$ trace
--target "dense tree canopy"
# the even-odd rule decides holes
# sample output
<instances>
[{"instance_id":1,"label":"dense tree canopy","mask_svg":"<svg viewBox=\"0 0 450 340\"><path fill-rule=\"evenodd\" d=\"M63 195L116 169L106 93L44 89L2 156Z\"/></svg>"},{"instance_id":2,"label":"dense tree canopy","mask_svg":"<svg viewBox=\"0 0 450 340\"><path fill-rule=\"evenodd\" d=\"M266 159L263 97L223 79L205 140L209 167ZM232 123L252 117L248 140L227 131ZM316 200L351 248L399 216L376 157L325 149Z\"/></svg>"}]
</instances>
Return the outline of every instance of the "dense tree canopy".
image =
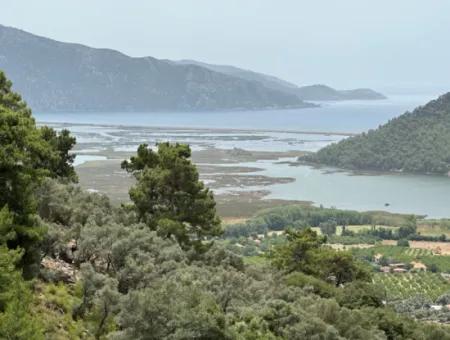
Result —
<instances>
[{"instance_id":1,"label":"dense tree canopy","mask_svg":"<svg viewBox=\"0 0 450 340\"><path fill-rule=\"evenodd\" d=\"M337 252L324 245L325 241L325 237L321 237L314 231L309 229L299 231L287 230L287 242L278 246L271 252L272 263L278 268L288 272L299 271L318 278L325 281L334 283L337 286L357 280L367 280L370 278L369 271L360 263L354 259L350 253L342 251Z\"/></svg>"},{"instance_id":2,"label":"dense tree canopy","mask_svg":"<svg viewBox=\"0 0 450 340\"><path fill-rule=\"evenodd\" d=\"M327 233L333 234L336 226L380 224L385 225L396 225L403 223L404 217L393 214L373 212L361 212L346 210L340 210L332 208L315 207L310 205L287 205L263 210L257 213L253 218L242 223L227 226L224 232L224 237L233 237L248 236L254 234L262 234L274 230L278 231L288 229L304 229L310 227L326 227Z\"/></svg>"},{"instance_id":3,"label":"dense tree canopy","mask_svg":"<svg viewBox=\"0 0 450 340\"><path fill-rule=\"evenodd\" d=\"M48 223L61 222L54 226L59 233L48 246L56 258L69 239L73 238L77 246L73 260L80 273L78 293L66 294L66 285L58 289L57 306L70 306L63 321L59 315L52 323L43 325L50 336L56 333L51 327L55 321L67 326L66 334L83 334L83 338L140 339L340 339L447 339L446 330L436 325L420 324L393 312L382 304L383 289L372 286L355 260L347 252L336 252L323 246L323 238L311 231L293 234L283 248L274 249L280 270L268 267L261 268L243 265L242 258L224 249L220 244L216 243L205 252L199 253L183 249L176 240L160 236L143 223L135 223L134 212L111 207L105 198L97 194L83 192L49 179L38 196L45 199L42 208L48 218ZM59 205L70 217L64 220L52 213L48 214L47 205L52 206L62 198L68 203ZM83 219L80 211L88 208L91 218ZM45 280L55 280L55 276L48 275Z\"/></svg>"},{"instance_id":4,"label":"dense tree canopy","mask_svg":"<svg viewBox=\"0 0 450 340\"><path fill-rule=\"evenodd\" d=\"M18 94L14 93L11 88L11 82L7 80L4 74L0 71L0 209L7 209L12 219L9 228L3 228L0 241L6 242L10 249L20 247L25 250L22 262L33 267L39 259L37 245L44 231L35 218L36 208L35 191L46 177L65 178L75 180L76 176L72 166L73 156L68 154L76 140L66 131L58 133L48 127L38 128L25 103ZM34 270L30 268L25 268L25 275Z\"/></svg>"},{"instance_id":5,"label":"dense tree canopy","mask_svg":"<svg viewBox=\"0 0 450 340\"><path fill-rule=\"evenodd\" d=\"M221 235L220 219L216 216L215 203L212 192L199 180L199 175L197 170L190 160L191 152L188 145L162 143L157 145L158 151L154 151L145 144L138 148L137 155L122 163L122 168L134 174L138 183L130 189L130 197L134 204L141 220L147 224L153 230L157 230L158 234L164 237L174 237L184 248L193 245L198 248L202 246L202 241L204 237Z\"/></svg>"},{"instance_id":6,"label":"dense tree canopy","mask_svg":"<svg viewBox=\"0 0 450 340\"><path fill-rule=\"evenodd\" d=\"M348 138L338 143L326 147L313 154L301 158L306 161L351 169L359 169L389 171L403 171L408 172L445 174L450 171L450 92L427 104L390 121L377 129L357 136Z\"/></svg>"}]
</instances>

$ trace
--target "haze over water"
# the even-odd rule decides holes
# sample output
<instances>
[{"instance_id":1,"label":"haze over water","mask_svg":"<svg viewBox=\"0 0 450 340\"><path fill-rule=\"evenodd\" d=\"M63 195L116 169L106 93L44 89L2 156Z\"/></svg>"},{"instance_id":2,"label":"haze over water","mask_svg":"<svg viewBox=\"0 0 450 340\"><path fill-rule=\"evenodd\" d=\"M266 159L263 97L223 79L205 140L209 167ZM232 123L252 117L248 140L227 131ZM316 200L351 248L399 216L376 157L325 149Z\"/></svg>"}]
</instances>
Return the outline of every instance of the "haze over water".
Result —
<instances>
[{"instance_id":1,"label":"haze over water","mask_svg":"<svg viewBox=\"0 0 450 340\"><path fill-rule=\"evenodd\" d=\"M277 130L309 131L314 132L344 132L359 133L375 127L381 124L437 97L439 95L395 95L385 100L373 101L359 101L321 102L318 108L284 110L245 111L180 112L116 113L107 112L65 113L49 113L35 112L34 114L38 122L55 122L110 125L169 127L181 127L221 129L223 128L234 129Z\"/></svg>"}]
</instances>

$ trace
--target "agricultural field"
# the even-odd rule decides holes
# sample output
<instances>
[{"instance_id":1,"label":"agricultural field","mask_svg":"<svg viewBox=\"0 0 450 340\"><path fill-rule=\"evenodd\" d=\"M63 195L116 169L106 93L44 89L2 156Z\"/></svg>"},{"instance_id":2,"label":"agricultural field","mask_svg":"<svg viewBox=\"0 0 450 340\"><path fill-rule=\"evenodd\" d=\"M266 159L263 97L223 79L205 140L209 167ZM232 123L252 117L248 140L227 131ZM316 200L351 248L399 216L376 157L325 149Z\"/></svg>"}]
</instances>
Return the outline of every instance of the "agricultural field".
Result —
<instances>
[{"instance_id":1,"label":"agricultural field","mask_svg":"<svg viewBox=\"0 0 450 340\"><path fill-rule=\"evenodd\" d=\"M376 273L373 279L374 283L378 284L386 288L387 301L402 300L419 295L424 296L434 301L441 295L450 291L450 282L438 273L422 272L420 273L400 273L394 274Z\"/></svg>"},{"instance_id":2,"label":"agricultural field","mask_svg":"<svg viewBox=\"0 0 450 340\"><path fill-rule=\"evenodd\" d=\"M433 254L432 250L428 249L416 248L408 248L404 250L404 254L417 258L425 256L432 256Z\"/></svg>"},{"instance_id":3,"label":"agricultural field","mask_svg":"<svg viewBox=\"0 0 450 340\"><path fill-rule=\"evenodd\" d=\"M450 255L450 242L425 241L409 241L410 248L414 248L425 249L431 250L433 253L443 255ZM383 240L382 243L384 245L396 245L397 241L393 240Z\"/></svg>"},{"instance_id":4,"label":"agricultural field","mask_svg":"<svg viewBox=\"0 0 450 340\"><path fill-rule=\"evenodd\" d=\"M363 248L359 249L357 248L353 249L354 254L358 257L367 258L373 258L375 255L380 254L387 258L391 258L399 262L408 262L416 258L406 253L411 248L388 245L377 245L369 248Z\"/></svg>"},{"instance_id":5,"label":"agricultural field","mask_svg":"<svg viewBox=\"0 0 450 340\"><path fill-rule=\"evenodd\" d=\"M450 256L444 255L436 255L431 249L402 247L391 245L378 245L368 248L353 248L352 251L355 256L370 261L377 254L381 254L386 258L394 262L410 263L413 261L421 262L426 265L429 271L435 271L447 273L450 273Z\"/></svg>"}]
</instances>

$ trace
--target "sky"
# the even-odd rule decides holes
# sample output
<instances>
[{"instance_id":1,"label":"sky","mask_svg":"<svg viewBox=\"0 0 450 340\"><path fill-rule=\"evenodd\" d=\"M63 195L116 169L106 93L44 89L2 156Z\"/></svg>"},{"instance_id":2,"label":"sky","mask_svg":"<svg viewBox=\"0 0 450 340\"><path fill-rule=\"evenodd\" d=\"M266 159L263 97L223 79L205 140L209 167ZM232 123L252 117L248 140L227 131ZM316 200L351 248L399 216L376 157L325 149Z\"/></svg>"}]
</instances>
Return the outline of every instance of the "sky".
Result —
<instances>
[{"instance_id":1,"label":"sky","mask_svg":"<svg viewBox=\"0 0 450 340\"><path fill-rule=\"evenodd\" d=\"M82 43L94 47L105 47L115 49L131 56L151 56L163 59L190 59L219 64L228 64L274 75L299 85L326 84L339 88L369 87L392 92L406 90L423 91L450 88L450 0L191 0L65 0L0 0L0 24L11 26L61 41Z\"/></svg>"}]
</instances>

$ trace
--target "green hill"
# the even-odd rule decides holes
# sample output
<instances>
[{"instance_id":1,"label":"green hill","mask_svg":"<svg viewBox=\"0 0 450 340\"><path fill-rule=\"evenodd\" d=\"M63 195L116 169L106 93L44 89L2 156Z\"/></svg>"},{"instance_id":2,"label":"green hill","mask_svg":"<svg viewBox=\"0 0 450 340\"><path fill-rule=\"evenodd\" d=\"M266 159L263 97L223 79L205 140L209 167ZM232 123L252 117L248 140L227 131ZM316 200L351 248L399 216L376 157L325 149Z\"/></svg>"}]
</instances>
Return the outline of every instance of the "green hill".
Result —
<instances>
[{"instance_id":1,"label":"green hill","mask_svg":"<svg viewBox=\"0 0 450 340\"><path fill-rule=\"evenodd\" d=\"M314 154L303 157L302 160L314 163L334 166L343 168L352 169L391 171L400 171L418 173L428 173L447 174L450 170L450 92L422 106L417 108L412 112L408 112L392 120L376 129L323 148Z\"/></svg>"}]
</instances>

